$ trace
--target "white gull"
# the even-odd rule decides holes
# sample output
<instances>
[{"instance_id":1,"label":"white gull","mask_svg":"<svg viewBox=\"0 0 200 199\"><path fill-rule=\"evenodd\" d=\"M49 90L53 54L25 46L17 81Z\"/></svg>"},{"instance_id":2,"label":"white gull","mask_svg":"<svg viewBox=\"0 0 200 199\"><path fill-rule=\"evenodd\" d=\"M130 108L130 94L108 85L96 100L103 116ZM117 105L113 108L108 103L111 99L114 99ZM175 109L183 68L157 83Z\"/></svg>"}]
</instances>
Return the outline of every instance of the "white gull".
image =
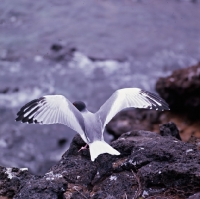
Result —
<instances>
[{"instance_id":1,"label":"white gull","mask_svg":"<svg viewBox=\"0 0 200 199\"><path fill-rule=\"evenodd\" d=\"M117 113L124 109L131 108L142 108L153 109L162 111L165 110L169 110L169 106L162 98L155 94L142 90L138 88L123 88L125 89L120 89L114 92L110 98L104 103L96 113L93 113L87 110L85 103L78 101L72 103L66 98L62 95L47 95L40 98L32 101L23 106L17 114L16 121L20 121L30 123L51 124L58 123L63 124L68 126L75 131L79 133L82 138L89 146L90 153L92 162L100 155L104 153L108 153L112 155L120 155L119 152L104 141L103 133L106 125Z\"/></svg>"}]
</instances>

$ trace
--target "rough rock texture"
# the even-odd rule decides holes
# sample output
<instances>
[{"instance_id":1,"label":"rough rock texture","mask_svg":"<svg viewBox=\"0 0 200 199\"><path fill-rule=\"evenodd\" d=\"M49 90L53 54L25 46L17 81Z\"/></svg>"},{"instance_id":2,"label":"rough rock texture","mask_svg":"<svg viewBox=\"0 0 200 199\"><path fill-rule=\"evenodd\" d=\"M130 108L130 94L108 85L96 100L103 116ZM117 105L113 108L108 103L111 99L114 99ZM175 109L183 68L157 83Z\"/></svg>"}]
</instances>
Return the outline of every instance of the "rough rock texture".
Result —
<instances>
[{"instance_id":1,"label":"rough rock texture","mask_svg":"<svg viewBox=\"0 0 200 199\"><path fill-rule=\"evenodd\" d=\"M166 124L160 125L160 134L163 136L172 136L180 140L181 140L181 139L178 128L176 126L174 123L171 122Z\"/></svg>"},{"instance_id":2,"label":"rough rock texture","mask_svg":"<svg viewBox=\"0 0 200 199\"><path fill-rule=\"evenodd\" d=\"M162 114L160 120L163 122L161 123L166 123L170 121L171 122L175 123L180 133L181 139L184 141L194 143L198 146L200 146L199 137L200 139L200 120L197 119L197 118L194 120L190 118L189 118L187 113L176 113L172 111Z\"/></svg>"},{"instance_id":3,"label":"rough rock texture","mask_svg":"<svg viewBox=\"0 0 200 199\"><path fill-rule=\"evenodd\" d=\"M86 198L97 199L121 199L143 198L182 199L191 198L195 196L194 194L200 192L200 152L195 145L185 143L171 136L162 136L158 134L146 131L134 131L124 134L117 140L112 143L113 147L120 151L121 156L114 156L107 154L102 154L92 163L88 149L77 152L84 143L79 135L75 136L68 151L63 155L61 160L54 166L43 176L38 176L30 175L27 171L11 170L7 171L4 167L0 169L0 195L16 199L55 199L82 199ZM169 124L167 129L163 127L163 131L169 134L169 129L173 129Z\"/></svg>"},{"instance_id":4,"label":"rough rock texture","mask_svg":"<svg viewBox=\"0 0 200 199\"><path fill-rule=\"evenodd\" d=\"M23 180L24 181L28 180L31 175L29 174L27 170L20 169L16 168L8 168L0 167L0 195L5 197L8 198L13 198L13 197L17 192L18 191L21 184L23 184Z\"/></svg>"},{"instance_id":5,"label":"rough rock texture","mask_svg":"<svg viewBox=\"0 0 200 199\"><path fill-rule=\"evenodd\" d=\"M199 120L200 114L200 63L196 64L198 65L193 66L183 69L176 70L169 76L165 78L161 78L157 81L156 85L156 89L159 94L168 102L170 107L172 111L175 111L181 113L186 113L192 118L198 118Z\"/></svg>"},{"instance_id":6,"label":"rough rock texture","mask_svg":"<svg viewBox=\"0 0 200 199\"><path fill-rule=\"evenodd\" d=\"M164 78L160 78L157 82L156 87L157 92L167 101L170 107L171 111L164 115L162 119L165 123L171 121L175 123L179 129L182 140L194 143L199 147L200 145L199 139L200 137L200 62L199 64L183 69L176 70L169 76Z\"/></svg>"}]
</instances>

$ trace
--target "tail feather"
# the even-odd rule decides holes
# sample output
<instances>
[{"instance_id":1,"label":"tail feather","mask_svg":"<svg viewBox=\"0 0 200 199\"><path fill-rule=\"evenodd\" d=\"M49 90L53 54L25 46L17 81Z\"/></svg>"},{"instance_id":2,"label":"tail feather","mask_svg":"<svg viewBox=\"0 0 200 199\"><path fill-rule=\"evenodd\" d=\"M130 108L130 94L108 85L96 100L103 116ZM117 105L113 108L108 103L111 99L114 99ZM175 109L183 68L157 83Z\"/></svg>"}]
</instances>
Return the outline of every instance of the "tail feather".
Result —
<instances>
[{"instance_id":1,"label":"tail feather","mask_svg":"<svg viewBox=\"0 0 200 199\"><path fill-rule=\"evenodd\" d=\"M99 155L104 153L108 153L112 155L120 155L120 153L104 141L95 141L91 143L90 142L89 147L91 158L91 160L94 161Z\"/></svg>"}]
</instances>

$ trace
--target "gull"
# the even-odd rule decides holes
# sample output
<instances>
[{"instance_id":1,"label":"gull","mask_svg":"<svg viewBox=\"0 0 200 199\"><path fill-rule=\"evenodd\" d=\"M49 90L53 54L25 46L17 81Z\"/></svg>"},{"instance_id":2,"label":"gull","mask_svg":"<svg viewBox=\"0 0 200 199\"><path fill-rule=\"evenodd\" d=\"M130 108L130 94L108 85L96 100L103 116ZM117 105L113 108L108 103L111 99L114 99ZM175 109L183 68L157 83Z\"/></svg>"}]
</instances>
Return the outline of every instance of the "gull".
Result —
<instances>
[{"instance_id":1,"label":"gull","mask_svg":"<svg viewBox=\"0 0 200 199\"><path fill-rule=\"evenodd\" d=\"M66 125L75 131L79 133L81 137L84 141L89 147L92 162L101 154L106 153L113 155L120 155L119 152L104 141L103 133L106 125L117 113L124 109L133 108L140 108L153 109L162 111L165 110L169 110L169 106L162 98L155 94L138 88L124 88L115 91L111 96L100 108L96 113L93 113L88 110L84 102L80 101L76 101L72 103L66 98L62 95L46 95L38 99L33 100L25 105L21 108L17 115L16 121L20 121L24 123L56 124L57 123Z\"/></svg>"}]
</instances>

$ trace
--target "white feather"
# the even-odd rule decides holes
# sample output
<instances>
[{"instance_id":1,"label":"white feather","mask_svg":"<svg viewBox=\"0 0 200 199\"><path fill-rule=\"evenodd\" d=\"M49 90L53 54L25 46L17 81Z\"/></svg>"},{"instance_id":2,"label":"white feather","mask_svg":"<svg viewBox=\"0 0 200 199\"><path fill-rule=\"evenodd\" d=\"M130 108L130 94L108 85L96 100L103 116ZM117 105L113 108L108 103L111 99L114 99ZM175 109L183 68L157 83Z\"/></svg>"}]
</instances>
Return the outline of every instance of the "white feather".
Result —
<instances>
[{"instance_id":1,"label":"white feather","mask_svg":"<svg viewBox=\"0 0 200 199\"><path fill-rule=\"evenodd\" d=\"M139 108L147 108L151 109L153 108L157 110L163 105L166 107L164 108L169 110L168 105L160 98L154 94L144 91L138 88L126 88L124 89L120 89L113 93L109 99L101 106L99 110L96 114L99 115L103 125L102 129L102 133L103 132L106 125L117 113L126 108L132 108L130 107ZM163 103L164 104L161 103L161 99ZM151 96L155 95L154 96L154 97Z\"/></svg>"},{"instance_id":2,"label":"white feather","mask_svg":"<svg viewBox=\"0 0 200 199\"><path fill-rule=\"evenodd\" d=\"M100 140L102 141L98 140L100 141L95 141L91 143L89 143L89 147L91 158L92 162L93 161L101 154L107 153L113 155L120 155L120 153L115 149L105 142L106 141Z\"/></svg>"}]
</instances>

